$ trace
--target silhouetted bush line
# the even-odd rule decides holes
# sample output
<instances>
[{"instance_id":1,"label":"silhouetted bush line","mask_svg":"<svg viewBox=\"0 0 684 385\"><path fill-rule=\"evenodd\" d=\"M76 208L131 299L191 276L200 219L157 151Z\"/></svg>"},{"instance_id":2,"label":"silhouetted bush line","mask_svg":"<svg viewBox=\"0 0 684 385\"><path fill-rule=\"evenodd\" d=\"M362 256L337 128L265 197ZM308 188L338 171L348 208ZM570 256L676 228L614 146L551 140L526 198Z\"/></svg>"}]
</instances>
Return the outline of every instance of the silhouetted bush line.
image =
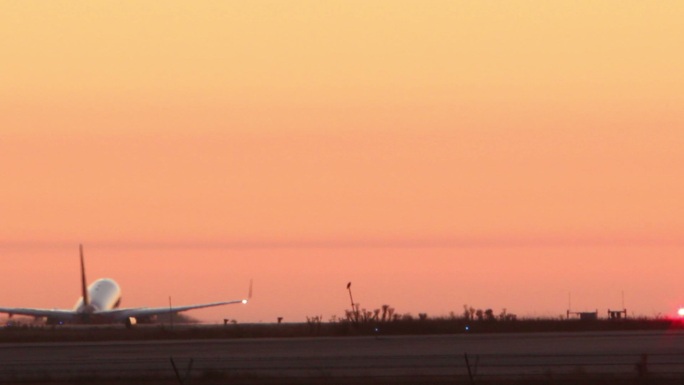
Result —
<instances>
[{"instance_id":1,"label":"silhouetted bush line","mask_svg":"<svg viewBox=\"0 0 684 385\"><path fill-rule=\"evenodd\" d=\"M331 322L321 322L319 317L310 317L307 323L202 325L177 325L172 329L167 325L143 325L129 330L117 325L109 327L27 326L3 327L0 331L0 343L21 342L66 342L156 340L264 338L286 338L319 336L324 337L413 335L425 335L482 333L567 332L612 331L684 330L683 322L676 320L654 319L634 319L615 321L606 320L588 321L548 319L527 319L508 321L467 320L462 318L422 318L400 319L383 322L350 322L346 320Z\"/></svg>"}]
</instances>

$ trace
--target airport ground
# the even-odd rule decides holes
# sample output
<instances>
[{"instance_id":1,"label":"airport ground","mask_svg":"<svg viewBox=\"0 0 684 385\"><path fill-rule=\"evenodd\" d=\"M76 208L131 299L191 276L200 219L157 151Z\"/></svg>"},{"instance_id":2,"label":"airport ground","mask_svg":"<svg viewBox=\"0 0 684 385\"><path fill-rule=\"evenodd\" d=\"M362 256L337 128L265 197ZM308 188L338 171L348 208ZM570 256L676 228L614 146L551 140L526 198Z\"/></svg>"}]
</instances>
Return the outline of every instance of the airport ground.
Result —
<instances>
[{"instance_id":1,"label":"airport ground","mask_svg":"<svg viewBox=\"0 0 684 385\"><path fill-rule=\"evenodd\" d=\"M220 330L248 330L250 325L231 325L216 327L163 327L150 325L132 331L121 328L91 327L5 329L0 332L0 383L51 384L97 383L102 384L324 384L543 384L680 384L684 382L684 331L673 327L654 330L603 330L564 332L470 332L422 335L377 334L371 335L272 337L255 338L252 334L239 338L205 335ZM52 340L13 342L7 340L7 334L42 333L53 336ZM322 334L322 330L309 329L311 325L269 325L283 329L299 327L301 332ZM98 335L121 336L129 333L126 339L92 338ZM139 338L162 332L171 338ZM197 337L202 331L206 338Z\"/></svg>"},{"instance_id":2,"label":"airport ground","mask_svg":"<svg viewBox=\"0 0 684 385\"><path fill-rule=\"evenodd\" d=\"M497 321L470 321L459 318L440 318L423 320L405 320L386 322L315 322L274 324L270 323L213 325L188 323L181 324L175 323L139 324L129 330L120 325L81 326L73 325L50 326L19 321L15 321L11 327L0 327L0 344L12 342L75 342L161 340L170 340L256 338L336 337L363 336L438 335L464 334L515 333L550 332L608 332L684 330L684 322L680 320L656 319L598 320L586 322L575 320L543 319L526 319L507 322Z\"/></svg>"}]
</instances>

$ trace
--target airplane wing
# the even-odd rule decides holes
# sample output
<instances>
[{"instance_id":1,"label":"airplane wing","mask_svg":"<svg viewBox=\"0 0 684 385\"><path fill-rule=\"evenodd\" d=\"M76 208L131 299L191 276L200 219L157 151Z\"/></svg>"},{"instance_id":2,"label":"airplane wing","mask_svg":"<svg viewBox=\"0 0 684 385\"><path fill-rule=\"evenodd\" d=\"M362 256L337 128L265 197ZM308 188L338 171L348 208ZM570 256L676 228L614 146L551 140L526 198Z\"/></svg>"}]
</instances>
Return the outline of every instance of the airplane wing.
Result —
<instances>
[{"instance_id":1,"label":"airplane wing","mask_svg":"<svg viewBox=\"0 0 684 385\"><path fill-rule=\"evenodd\" d=\"M123 321L130 317L138 318L139 317L147 317L155 315L181 312L196 309L226 305L241 303L247 303L247 300L233 300L229 301L217 302L182 306L147 308L146 307L138 308L128 308L99 311L92 314L97 317L102 317L111 321ZM6 308L0 307L0 313L6 313L11 316L18 315L36 317L43 317L58 321L70 322L80 316L80 314L70 310L25 308Z\"/></svg>"},{"instance_id":2,"label":"airplane wing","mask_svg":"<svg viewBox=\"0 0 684 385\"><path fill-rule=\"evenodd\" d=\"M15 315L19 315L37 317L45 317L57 320L67 321L71 320L76 316L75 312L70 310L48 309L24 308L8 308L0 307L0 313L8 313L9 316Z\"/></svg>"},{"instance_id":3,"label":"airplane wing","mask_svg":"<svg viewBox=\"0 0 684 385\"><path fill-rule=\"evenodd\" d=\"M130 317L147 317L161 314L176 313L196 309L234 304L241 303L246 304L248 300L236 300L199 304L183 306L167 307L161 307L149 308L145 307L139 308L130 308L116 309L97 312L96 314L106 317L111 317L111 319L118 321L124 320Z\"/></svg>"}]
</instances>

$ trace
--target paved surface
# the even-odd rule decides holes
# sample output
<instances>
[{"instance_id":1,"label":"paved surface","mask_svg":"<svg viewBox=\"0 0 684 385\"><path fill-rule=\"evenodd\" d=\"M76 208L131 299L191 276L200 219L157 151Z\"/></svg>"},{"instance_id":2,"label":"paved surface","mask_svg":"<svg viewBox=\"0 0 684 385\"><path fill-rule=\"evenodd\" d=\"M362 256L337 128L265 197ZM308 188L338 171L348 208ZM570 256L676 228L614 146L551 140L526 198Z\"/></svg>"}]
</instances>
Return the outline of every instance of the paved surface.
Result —
<instances>
[{"instance_id":1,"label":"paved surface","mask_svg":"<svg viewBox=\"0 0 684 385\"><path fill-rule=\"evenodd\" d=\"M181 373L185 372L192 358L191 377L217 373L240 375L290 377L387 376L468 376L464 354L468 354L471 370L478 376L514 376L574 373L605 373L637 375L637 364L646 363L649 372L684 378L684 332L599 332L595 333L548 333L429 336L365 337L172 341L73 343L38 343L0 344L0 382L10 382L22 379L60 379L93 376L97 378L115 378L157 376L168 378L174 376L169 357L173 357Z\"/></svg>"}]
</instances>

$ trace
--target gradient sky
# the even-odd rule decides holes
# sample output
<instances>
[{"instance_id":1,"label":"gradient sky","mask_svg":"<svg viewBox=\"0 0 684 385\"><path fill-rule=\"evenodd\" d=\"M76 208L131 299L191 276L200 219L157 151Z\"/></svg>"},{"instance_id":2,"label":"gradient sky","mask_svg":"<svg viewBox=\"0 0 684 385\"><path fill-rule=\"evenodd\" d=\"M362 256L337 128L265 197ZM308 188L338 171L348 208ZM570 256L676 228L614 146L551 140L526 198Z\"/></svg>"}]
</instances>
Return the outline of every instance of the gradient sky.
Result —
<instances>
[{"instance_id":1,"label":"gradient sky","mask_svg":"<svg viewBox=\"0 0 684 385\"><path fill-rule=\"evenodd\" d=\"M346 281L353 280L356 300L370 309L388 303L399 311L442 315L468 304L530 315L556 315L566 312L569 292L578 311L620 307L623 290L629 310L641 315L669 314L684 303L684 70L684 3L627 1L462 1L195 1L0 1L0 289L2 306L71 307L78 296L78 243L85 243L90 279L109 275L123 285L125 305L166 305L170 294L178 304L243 296L251 277L258 295L249 307L203 310L197 316L211 322L228 317L243 321L302 320L308 315L342 315L347 304Z\"/></svg>"}]
</instances>

